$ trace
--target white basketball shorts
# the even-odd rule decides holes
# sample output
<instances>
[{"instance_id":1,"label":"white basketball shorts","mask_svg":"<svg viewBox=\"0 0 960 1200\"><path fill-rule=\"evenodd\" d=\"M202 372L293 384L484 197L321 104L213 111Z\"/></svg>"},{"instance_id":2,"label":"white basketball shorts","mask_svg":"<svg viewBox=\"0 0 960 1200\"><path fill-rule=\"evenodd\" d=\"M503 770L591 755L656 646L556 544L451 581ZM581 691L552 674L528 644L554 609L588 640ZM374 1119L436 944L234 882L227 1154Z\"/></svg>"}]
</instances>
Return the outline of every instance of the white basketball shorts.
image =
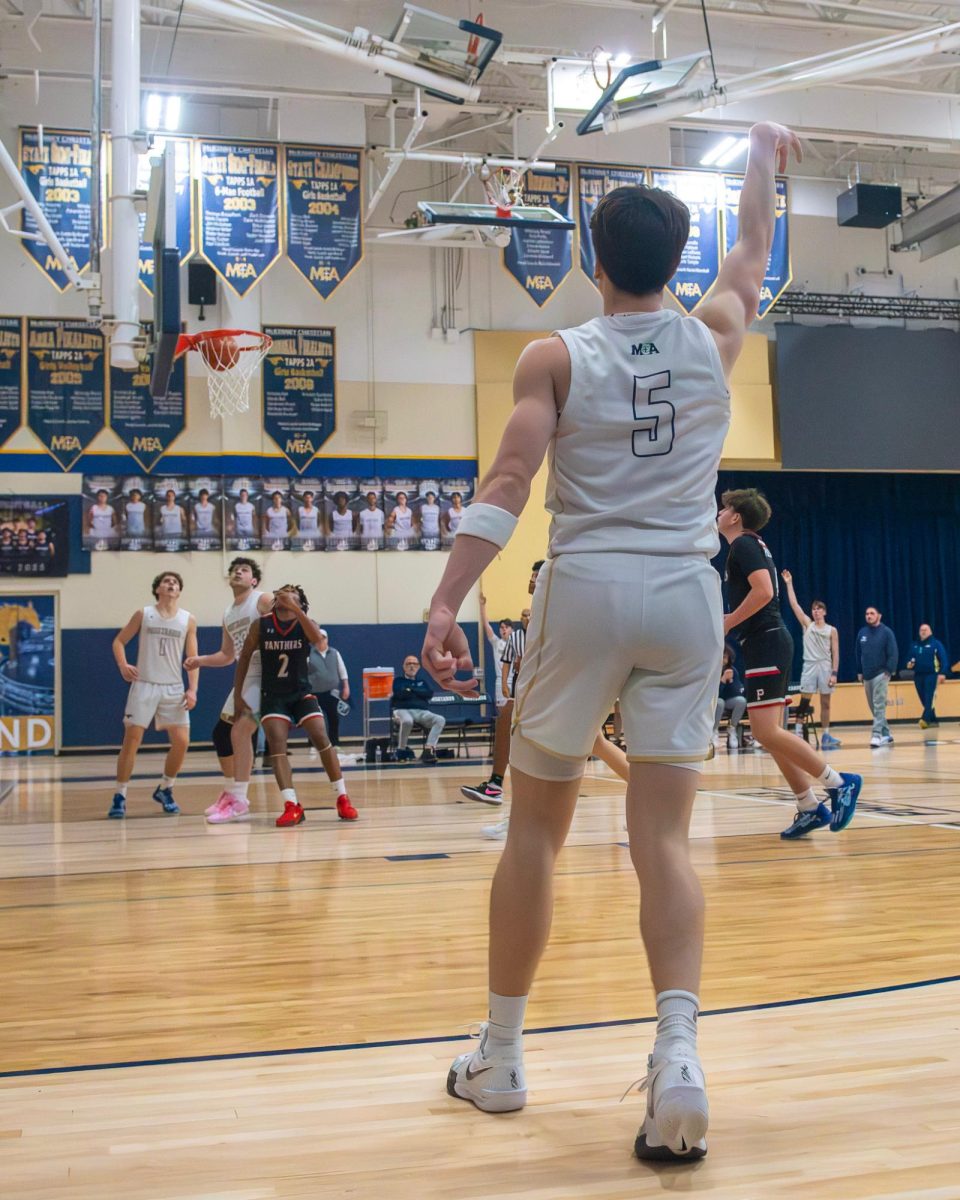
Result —
<instances>
[{"instance_id":1,"label":"white basketball shorts","mask_svg":"<svg viewBox=\"0 0 960 1200\"><path fill-rule=\"evenodd\" d=\"M261 702L261 671L254 672L249 670L244 682L243 699L250 709L255 719L259 717ZM232 687L221 710L221 718L230 724L234 721L234 692Z\"/></svg>"},{"instance_id":2,"label":"white basketball shorts","mask_svg":"<svg viewBox=\"0 0 960 1200\"><path fill-rule=\"evenodd\" d=\"M718 671L723 648L722 601L719 575L703 556L654 556L626 553L574 553L551 558L539 573L514 711L512 736L563 760L585 760L599 729L619 698L629 761L686 765L695 769L710 756ZM516 764L523 771L522 744Z\"/></svg>"},{"instance_id":3,"label":"white basketball shorts","mask_svg":"<svg viewBox=\"0 0 960 1200\"><path fill-rule=\"evenodd\" d=\"M829 662L821 661L805 662L803 666L800 687L801 694L831 694L835 689L829 683L833 665Z\"/></svg>"},{"instance_id":4,"label":"white basketball shorts","mask_svg":"<svg viewBox=\"0 0 960 1200\"><path fill-rule=\"evenodd\" d=\"M184 708L184 687L176 684L162 685L137 680L131 684L125 709L124 724L148 728L152 721L157 730L178 726L190 726L189 712Z\"/></svg>"}]
</instances>

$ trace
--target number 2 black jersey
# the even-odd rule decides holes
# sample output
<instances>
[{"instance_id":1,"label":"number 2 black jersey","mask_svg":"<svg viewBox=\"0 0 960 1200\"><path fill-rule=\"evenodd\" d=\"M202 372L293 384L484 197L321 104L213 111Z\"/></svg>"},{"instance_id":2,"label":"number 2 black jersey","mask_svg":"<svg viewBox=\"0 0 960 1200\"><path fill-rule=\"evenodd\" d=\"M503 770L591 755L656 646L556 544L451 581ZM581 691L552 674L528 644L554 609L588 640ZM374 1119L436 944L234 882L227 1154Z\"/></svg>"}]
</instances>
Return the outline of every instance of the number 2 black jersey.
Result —
<instances>
[{"instance_id":1,"label":"number 2 black jersey","mask_svg":"<svg viewBox=\"0 0 960 1200\"><path fill-rule=\"evenodd\" d=\"M305 695L311 691L308 680L308 662L311 644L306 634L296 619L283 625L272 612L260 618L259 643L262 675L261 686L262 694L270 696L288 696Z\"/></svg>"},{"instance_id":2,"label":"number 2 black jersey","mask_svg":"<svg viewBox=\"0 0 960 1200\"><path fill-rule=\"evenodd\" d=\"M715 489L720 456L730 420L730 400L719 354L710 331L699 320L666 310L600 316L578 327L559 331L572 360L570 387L550 449L546 507L551 514L550 555L589 552L623 552L656 555L716 555L718 548Z\"/></svg>"}]
</instances>

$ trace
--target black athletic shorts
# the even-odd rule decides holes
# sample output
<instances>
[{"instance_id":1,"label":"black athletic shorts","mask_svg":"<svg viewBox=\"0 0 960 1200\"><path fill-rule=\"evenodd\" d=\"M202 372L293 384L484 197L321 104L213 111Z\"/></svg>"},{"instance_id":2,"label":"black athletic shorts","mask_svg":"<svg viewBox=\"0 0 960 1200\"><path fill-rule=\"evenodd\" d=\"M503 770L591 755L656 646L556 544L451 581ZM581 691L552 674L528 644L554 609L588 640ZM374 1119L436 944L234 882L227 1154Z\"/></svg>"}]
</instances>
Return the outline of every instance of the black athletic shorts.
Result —
<instances>
[{"instance_id":1,"label":"black athletic shorts","mask_svg":"<svg viewBox=\"0 0 960 1200\"><path fill-rule=\"evenodd\" d=\"M741 646L745 667L745 683L748 709L777 704L782 705L787 696L793 661L794 646L792 637L786 627L780 626L742 639Z\"/></svg>"},{"instance_id":2,"label":"black athletic shorts","mask_svg":"<svg viewBox=\"0 0 960 1200\"><path fill-rule=\"evenodd\" d=\"M274 695L264 692L261 695L261 708L260 717L261 723L267 719L283 719L292 725L302 725L311 719L318 717L324 718L315 694Z\"/></svg>"}]
</instances>

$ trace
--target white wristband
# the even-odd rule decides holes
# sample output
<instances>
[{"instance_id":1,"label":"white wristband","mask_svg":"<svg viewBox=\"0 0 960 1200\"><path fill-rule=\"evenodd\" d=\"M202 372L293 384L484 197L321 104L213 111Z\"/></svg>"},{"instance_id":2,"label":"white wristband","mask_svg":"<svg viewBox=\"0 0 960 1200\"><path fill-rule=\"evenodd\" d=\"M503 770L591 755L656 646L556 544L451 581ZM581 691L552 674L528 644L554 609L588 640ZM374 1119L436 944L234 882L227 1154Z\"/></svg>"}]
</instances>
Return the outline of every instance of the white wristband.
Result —
<instances>
[{"instance_id":1,"label":"white wristband","mask_svg":"<svg viewBox=\"0 0 960 1200\"><path fill-rule=\"evenodd\" d=\"M467 507L457 529L457 536L465 534L491 542L500 548L504 548L515 530L519 518L506 510L490 504L474 502Z\"/></svg>"}]
</instances>

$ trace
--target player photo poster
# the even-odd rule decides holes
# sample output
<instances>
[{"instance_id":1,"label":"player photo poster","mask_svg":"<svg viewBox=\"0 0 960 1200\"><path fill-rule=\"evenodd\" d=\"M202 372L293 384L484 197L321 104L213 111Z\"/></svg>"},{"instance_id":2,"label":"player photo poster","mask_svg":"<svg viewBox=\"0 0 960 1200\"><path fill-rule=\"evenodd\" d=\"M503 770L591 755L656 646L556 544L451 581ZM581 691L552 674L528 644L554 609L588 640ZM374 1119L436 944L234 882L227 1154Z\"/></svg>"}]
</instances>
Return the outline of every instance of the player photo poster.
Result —
<instances>
[{"instance_id":1,"label":"player photo poster","mask_svg":"<svg viewBox=\"0 0 960 1200\"><path fill-rule=\"evenodd\" d=\"M316 291L325 299L340 285L362 259L361 188L362 150L339 147L288 146L284 148L285 195L284 248L287 257Z\"/></svg>"},{"instance_id":2,"label":"player photo poster","mask_svg":"<svg viewBox=\"0 0 960 1200\"><path fill-rule=\"evenodd\" d=\"M261 526L261 545L264 550L285 550L290 548L293 531L293 521L288 478L263 478L262 483L262 498L260 514Z\"/></svg>"},{"instance_id":3,"label":"player photo poster","mask_svg":"<svg viewBox=\"0 0 960 1200\"><path fill-rule=\"evenodd\" d=\"M115 550L120 548L122 530L120 513L122 501L119 481L115 476L96 475L83 477L83 491L82 540L83 548L92 551Z\"/></svg>"},{"instance_id":4,"label":"player photo poster","mask_svg":"<svg viewBox=\"0 0 960 1200\"><path fill-rule=\"evenodd\" d=\"M226 545L229 550L244 552L260 548L260 518L261 480L256 477L241 476L224 479L224 501Z\"/></svg>"},{"instance_id":5,"label":"player photo poster","mask_svg":"<svg viewBox=\"0 0 960 1200\"><path fill-rule=\"evenodd\" d=\"M22 366L23 362L23 326L21 317L0 317L0 448L4 445L20 426L22 421L23 391Z\"/></svg>"},{"instance_id":6,"label":"player photo poster","mask_svg":"<svg viewBox=\"0 0 960 1200\"><path fill-rule=\"evenodd\" d=\"M442 511L441 520L441 529L442 543L447 549L451 546L468 502L474 491L475 481L471 479L449 479L443 481L440 503Z\"/></svg>"},{"instance_id":7,"label":"player photo poster","mask_svg":"<svg viewBox=\"0 0 960 1200\"><path fill-rule=\"evenodd\" d=\"M155 551L178 552L188 549L188 519L189 493L186 479L182 477L163 476L154 478L152 486L153 496L152 506L154 537L154 547Z\"/></svg>"},{"instance_id":8,"label":"player photo poster","mask_svg":"<svg viewBox=\"0 0 960 1200\"><path fill-rule=\"evenodd\" d=\"M68 471L104 427L106 414L105 340L102 333L84 321L27 318L27 407L29 427L64 471Z\"/></svg>"},{"instance_id":9,"label":"player photo poster","mask_svg":"<svg viewBox=\"0 0 960 1200\"><path fill-rule=\"evenodd\" d=\"M274 340L263 362L261 379L264 429L294 468L303 473L336 428L335 365L335 330L329 327L264 326L263 331Z\"/></svg>"},{"instance_id":10,"label":"player photo poster","mask_svg":"<svg viewBox=\"0 0 960 1200\"><path fill-rule=\"evenodd\" d=\"M420 548L420 530L418 496L418 480L410 478L396 478L383 481L384 507L386 514L384 548L388 550L403 551Z\"/></svg>"},{"instance_id":11,"label":"player photo poster","mask_svg":"<svg viewBox=\"0 0 960 1200\"><path fill-rule=\"evenodd\" d=\"M9 754L56 751L57 747L57 663L58 651L57 596L48 594L0 594L0 751Z\"/></svg>"},{"instance_id":12,"label":"player photo poster","mask_svg":"<svg viewBox=\"0 0 960 1200\"><path fill-rule=\"evenodd\" d=\"M690 233L676 274L666 287L685 312L692 313L711 290L718 276L720 264L720 212L719 195L720 177L713 172L699 171L675 171L658 169L651 172L652 185L670 192L686 204L690 211Z\"/></svg>"},{"instance_id":13,"label":"player photo poster","mask_svg":"<svg viewBox=\"0 0 960 1200\"><path fill-rule=\"evenodd\" d=\"M357 530L361 550L374 551L382 549L384 544L386 517L383 505L383 493L382 484L379 479L360 480L360 500L357 511Z\"/></svg>"},{"instance_id":14,"label":"player photo poster","mask_svg":"<svg viewBox=\"0 0 960 1200\"><path fill-rule=\"evenodd\" d=\"M596 261L590 225L591 218L602 197L617 187L642 185L646 183L647 173L645 168L582 164L577 167L578 191L578 226L580 267L593 283Z\"/></svg>"},{"instance_id":15,"label":"player photo poster","mask_svg":"<svg viewBox=\"0 0 960 1200\"><path fill-rule=\"evenodd\" d=\"M420 549L427 551L436 551L441 549L441 521L442 509L440 503L440 485L436 479L420 479L418 483L418 498L416 503L417 517L420 533Z\"/></svg>"},{"instance_id":16,"label":"player photo poster","mask_svg":"<svg viewBox=\"0 0 960 1200\"><path fill-rule=\"evenodd\" d=\"M146 476L136 475L122 478L119 482L119 494L114 505L119 512L121 533L121 549L136 552L153 549L153 496L151 480Z\"/></svg>"},{"instance_id":17,"label":"player photo poster","mask_svg":"<svg viewBox=\"0 0 960 1200\"><path fill-rule=\"evenodd\" d=\"M765 277L761 287L758 316L762 317L773 308L779 298L792 281L792 266L790 252L788 216L788 180L777 178L776 183L776 218L773 241ZM737 242L740 195L743 183L742 176L724 176L724 240L725 254L730 252Z\"/></svg>"},{"instance_id":18,"label":"player photo poster","mask_svg":"<svg viewBox=\"0 0 960 1200\"><path fill-rule=\"evenodd\" d=\"M22 496L18 497L0 497L0 575L19 577L65 577L69 571L69 519L68 502L65 497Z\"/></svg>"},{"instance_id":19,"label":"player photo poster","mask_svg":"<svg viewBox=\"0 0 960 1200\"><path fill-rule=\"evenodd\" d=\"M295 530L290 546L292 550L308 552L322 550L325 544L325 531L323 485L323 479L300 477L293 482L290 493L290 506Z\"/></svg>"},{"instance_id":20,"label":"player photo poster","mask_svg":"<svg viewBox=\"0 0 960 1200\"><path fill-rule=\"evenodd\" d=\"M354 478L345 477L325 478L324 485L325 497L324 504L326 527L326 551L343 551L359 549L359 538L357 534L357 507L360 502L360 481Z\"/></svg>"},{"instance_id":21,"label":"player photo poster","mask_svg":"<svg viewBox=\"0 0 960 1200\"><path fill-rule=\"evenodd\" d=\"M207 476L193 478L189 482L188 525L190 550L204 552L220 550L223 544L223 526L224 500L221 479Z\"/></svg>"},{"instance_id":22,"label":"player photo poster","mask_svg":"<svg viewBox=\"0 0 960 1200\"><path fill-rule=\"evenodd\" d=\"M278 181L279 147L275 144L240 144L202 140L198 143L200 214L200 251L229 287L243 297L279 258L279 198Z\"/></svg>"},{"instance_id":23,"label":"player photo poster","mask_svg":"<svg viewBox=\"0 0 960 1200\"><path fill-rule=\"evenodd\" d=\"M515 227L511 231L511 242L503 251L503 264L530 297L542 308L571 271L573 229L527 229ZM533 169L526 172L523 188L523 199L526 206L550 207L569 220L571 214L570 167L558 164L553 170Z\"/></svg>"}]
</instances>

